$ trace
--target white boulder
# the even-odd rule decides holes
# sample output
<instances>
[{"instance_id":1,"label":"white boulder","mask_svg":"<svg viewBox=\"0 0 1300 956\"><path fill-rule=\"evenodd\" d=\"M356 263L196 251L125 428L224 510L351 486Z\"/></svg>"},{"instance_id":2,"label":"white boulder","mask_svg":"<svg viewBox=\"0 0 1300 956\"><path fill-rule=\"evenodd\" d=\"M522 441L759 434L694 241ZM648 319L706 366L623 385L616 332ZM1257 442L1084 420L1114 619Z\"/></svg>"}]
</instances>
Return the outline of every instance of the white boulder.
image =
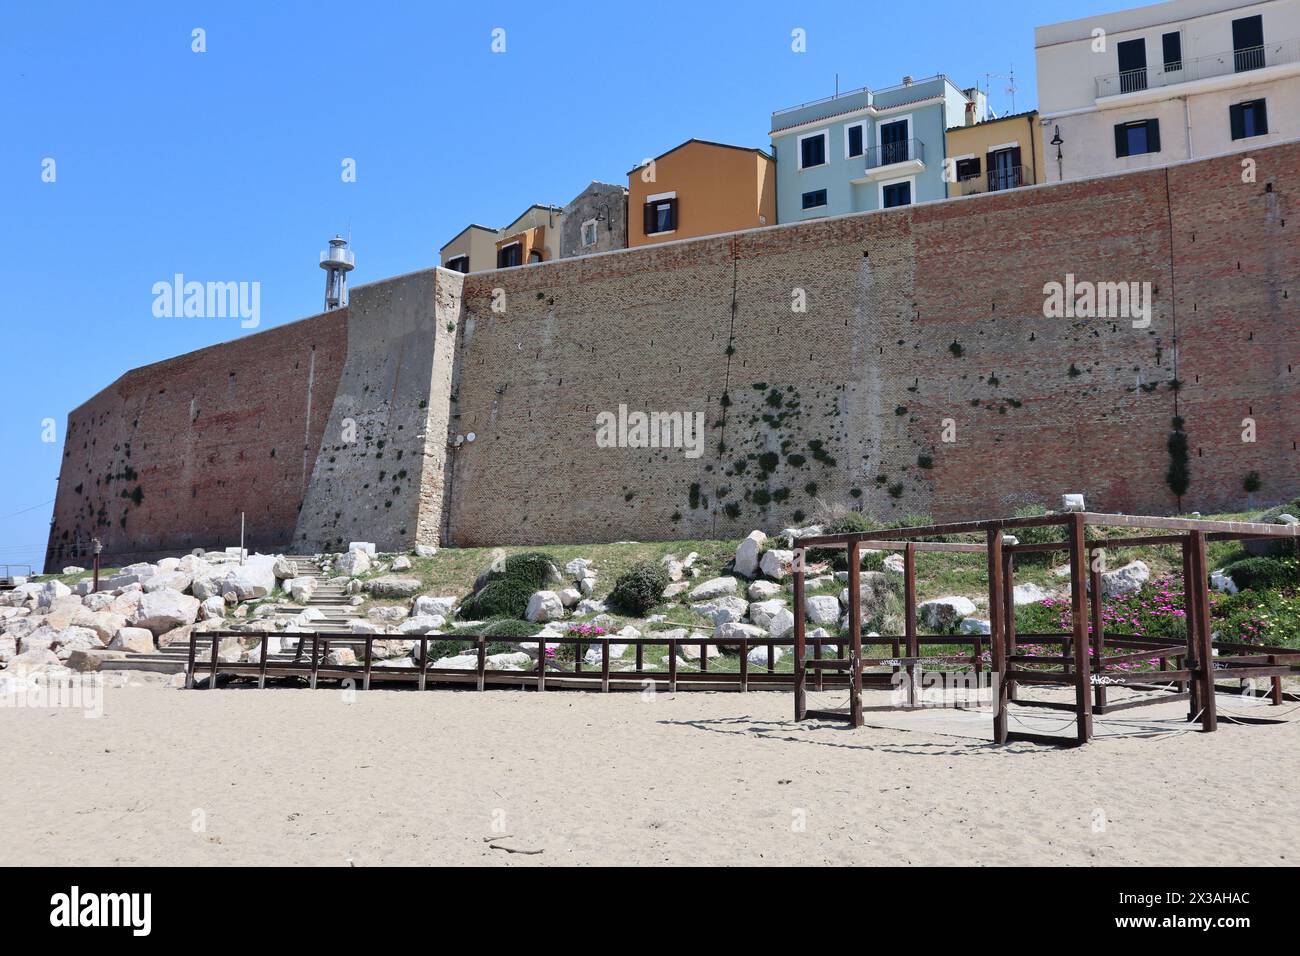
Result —
<instances>
[{"instance_id":1,"label":"white boulder","mask_svg":"<svg viewBox=\"0 0 1300 956\"><path fill-rule=\"evenodd\" d=\"M959 596L946 596L923 602L917 606L918 618L932 629L944 630L955 626L963 619L976 613L976 605L970 599Z\"/></svg>"},{"instance_id":2,"label":"white boulder","mask_svg":"<svg viewBox=\"0 0 1300 956\"><path fill-rule=\"evenodd\" d=\"M805 615L808 621L818 626L834 624L838 621L840 614L840 603L838 599L832 596L814 596L806 598L805 605Z\"/></svg>"},{"instance_id":3,"label":"white boulder","mask_svg":"<svg viewBox=\"0 0 1300 956\"><path fill-rule=\"evenodd\" d=\"M139 603L127 620L132 626L146 628L156 636L179 627L192 624L196 621L201 602L197 598L169 590L161 590L144 594Z\"/></svg>"},{"instance_id":4,"label":"white boulder","mask_svg":"<svg viewBox=\"0 0 1300 956\"><path fill-rule=\"evenodd\" d=\"M1150 571L1148 566L1140 560L1135 560L1124 566L1102 574L1102 591L1104 597L1121 597L1137 593L1150 578Z\"/></svg>"},{"instance_id":5,"label":"white boulder","mask_svg":"<svg viewBox=\"0 0 1300 956\"><path fill-rule=\"evenodd\" d=\"M724 576L707 580L691 590L689 596L692 601L706 601L728 595L734 595L738 589L738 583L735 577Z\"/></svg>"},{"instance_id":6,"label":"white boulder","mask_svg":"<svg viewBox=\"0 0 1300 956\"><path fill-rule=\"evenodd\" d=\"M782 581L792 573L794 554L793 550L779 549L772 549L763 554L761 561L761 569L764 576L775 581Z\"/></svg>"},{"instance_id":7,"label":"white boulder","mask_svg":"<svg viewBox=\"0 0 1300 956\"><path fill-rule=\"evenodd\" d=\"M747 578L755 578L759 565L759 557L767 538L766 534L761 531L755 530L740 542L735 551L734 567L735 573Z\"/></svg>"},{"instance_id":8,"label":"white boulder","mask_svg":"<svg viewBox=\"0 0 1300 956\"><path fill-rule=\"evenodd\" d=\"M154 649L154 635L149 629L138 627L123 627L118 630L109 645L110 649L127 651L137 653L152 653Z\"/></svg>"},{"instance_id":9,"label":"white boulder","mask_svg":"<svg viewBox=\"0 0 1300 956\"><path fill-rule=\"evenodd\" d=\"M527 620L533 622L541 622L559 620L564 617L564 606L558 594L554 591L542 590L532 594L529 600L525 614Z\"/></svg>"}]
</instances>

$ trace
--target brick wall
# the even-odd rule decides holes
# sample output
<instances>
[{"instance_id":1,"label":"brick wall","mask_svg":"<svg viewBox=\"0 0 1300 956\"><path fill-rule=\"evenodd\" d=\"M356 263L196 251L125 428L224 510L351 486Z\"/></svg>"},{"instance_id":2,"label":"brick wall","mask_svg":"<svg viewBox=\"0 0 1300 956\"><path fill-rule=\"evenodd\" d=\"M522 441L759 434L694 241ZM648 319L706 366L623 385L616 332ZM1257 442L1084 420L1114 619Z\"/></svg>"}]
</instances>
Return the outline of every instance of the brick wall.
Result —
<instances>
[{"instance_id":1,"label":"brick wall","mask_svg":"<svg viewBox=\"0 0 1300 956\"><path fill-rule=\"evenodd\" d=\"M254 541L288 541L322 433L326 435L296 536L299 547L327 547L363 538L393 549L444 536L457 545L738 535L810 520L829 506L859 508L890 519L921 513L940 520L992 516L1082 491L1093 509L1154 514L1246 508L1300 495L1300 316L1297 312L1300 245L1291 238L1300 144L1249 153L1254 181L1243 181L1242 156L639 249L460 277L434 269L355 289L349 319L337 312L131 372L71 415L52 546L99 532L113 550L148 550L228 543L246 509ZM598 447L597 415L635 410L703 415L706 443L699 458L675 448ZM1149 283L1151 320L1044 317L1044 285L1076 281ZM1189 436L1191 485L1180 501L1169 488L1167 442L1176 416ZM354 447L335 435L347 417L361 426ZM1241 441L1246 418L1253 420L1257 441ZM1250 472L1258 472L1260 490L1244 490Z\"/></svg>"},{"instance_id":2,"label":"brick wall","mask_svg":"<svg viewBox=\"0 0 1300 956\"><path fill-rule=\"evenodd\" d=\"M76 543L102 538L106 566L201 547L211 549L239 544L240 512L246 512L246 540L252 547L279 547L290 541L337 385L345 349L346 309L279 327L130 371L69 414L46 567L52 571L70 563L89 566L88 552L76 553Z\"/></svg>"}]
</instances>

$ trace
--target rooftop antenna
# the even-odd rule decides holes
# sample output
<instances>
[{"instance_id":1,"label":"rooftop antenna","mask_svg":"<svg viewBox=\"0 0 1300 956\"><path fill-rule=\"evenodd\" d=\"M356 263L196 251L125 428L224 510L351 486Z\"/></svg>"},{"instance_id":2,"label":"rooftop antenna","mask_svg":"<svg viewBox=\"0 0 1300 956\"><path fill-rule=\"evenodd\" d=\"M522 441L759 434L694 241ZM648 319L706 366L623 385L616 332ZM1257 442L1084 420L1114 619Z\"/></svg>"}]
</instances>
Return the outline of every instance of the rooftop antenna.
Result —
<instances>
[{"instance_id":1,"label":"rooftop antenna","mask_svg":"<svg viewBox=\"0 0 1300 956\"><path fill-rule=\"evenodd\" d=\"M325 296L324 311L330 311L345 306L347 301L346 288L346 274L354 269L354 254L348 247L349 241L337 235L329 241L329 249L320 253L320 267L326 271Z\"/></svg>"},{"instance_id":2,"label":"rooftop antenna","mask_svg":"<svg viewBox=\"0 0 1300 956\"><path fill-rule=\"evenodd\" d=\"M1007 86L1003 88L1003 91L1010 96L1011 107L1010 112L1012 114L1016 113L1015 104L1015 95L1017 91L1017 87L1015 81L1014 66L1012 63L1007 74L999 73L986 72L985 77L986 81L985 88L986 98L991 92L991 78L1007 79Z\"/></svg>"},{"instance_id":3,"label":"rooftop antenna","mask_svg":"<svg viewBox=\"0 0 1300 956\"><path fill-rule=\"evenodd\" d=\"M838 72L834 73L835 93L836 99L839 95L839 91Z\"/></svg>"}]
</instances>

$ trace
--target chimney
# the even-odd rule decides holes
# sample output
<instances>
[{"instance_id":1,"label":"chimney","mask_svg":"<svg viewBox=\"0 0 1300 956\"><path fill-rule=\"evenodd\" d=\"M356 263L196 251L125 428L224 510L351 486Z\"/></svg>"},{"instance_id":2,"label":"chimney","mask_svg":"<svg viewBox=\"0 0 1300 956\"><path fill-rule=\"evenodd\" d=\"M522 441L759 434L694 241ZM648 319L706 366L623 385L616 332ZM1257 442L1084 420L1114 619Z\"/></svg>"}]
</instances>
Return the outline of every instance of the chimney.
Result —
<instances>
[{"instance_id":1,"label":"chimney","mask_svg":"<svg viewBox=\"0 0 1300 956\"><path fill-rule=\"evenodd\" d=\"M905 75L902 80L903 86L909 86L913 85L913 77L910 75Z\"/></svg>"},{"instance_id":2,"label":"chimney","mask_svg":"<svg viewBox=\"0 0 1300 956\"><path fill-rule=\"evenodd\" d=\"M977 107L973 99L968 99L965 105L965 125L970 126L975 124Z\"/></svg>"}]
</instances>

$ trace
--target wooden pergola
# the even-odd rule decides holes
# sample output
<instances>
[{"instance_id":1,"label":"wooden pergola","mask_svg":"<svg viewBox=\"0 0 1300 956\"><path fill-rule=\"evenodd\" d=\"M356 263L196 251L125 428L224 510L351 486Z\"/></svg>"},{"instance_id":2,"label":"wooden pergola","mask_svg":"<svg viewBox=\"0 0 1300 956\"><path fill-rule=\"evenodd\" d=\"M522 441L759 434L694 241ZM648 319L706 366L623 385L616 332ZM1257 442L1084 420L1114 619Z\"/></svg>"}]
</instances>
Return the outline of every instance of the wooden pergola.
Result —
<instances>
[{"instance_id":1,"label":"wooden pergola","mask_svg":"<svg viewBox=\"0 0 1300 956\"><path fill-rule=\"evenodd\" d=\"M1300 651L1289 648L1212 641L1206 545L1210 541L1289 538L1300 547L1300 526L1078 512L1064 512L1032 517L983 520L898 529L798 538L794 572L795 718L847 719L853 728L864 725L863 687L890 688L905 674L908 703L867 709L902 709L916 707L916 668L936 664L981 668L983 644L991 648L993 691L993 740L999 744L1008 741L1007 717L1010 704L1072 710L1075 716L1077 743L1091 739L1093 715L1182 698L1189 702L1188 721L1199 720L1203 731L1216 731L1215 674L1231 679L1270 678L1274 705L1283 701L1282 676L1300 672ZM1103 626L1102 565L1096 553L1107 548L1161 546L1181 547L1187 622L1185 643L1106 634ZM984 553L988 578L989 635L921 637L917 629L916 553L930 551ZM1016 554L1060 551L1068 553L1072 630L1016 635L1013 592ZM805 616L806 550L845 548L848 561L848 636L833 659L820 658L821 641L814 642L817 656L808 660ZM861 559L863 548L903 552L904 634L862 638ZM847 686L850 701L845 709L808 710L806 700L809 669L814 672L815 689ZM1073 687L1075 702L1016 699L1020 684ZM1061 527L1063 541L1023 545L1005 538L1021 528ZM1108 685L1166 692L1118 703L1107 703ZM921 645L969 645L973 653L923 658ZM1106 668L1159 658L1161 672L1110 671ZM1060 655L1019 653L1020 641L1060 646ZM862 646L892 645L892 657L863 658ZM1089 538L1089 529L1132 529L1133 536ZM985 542L933 540L982 534ZM1061 739L1017 732L1012 736L1061 743ZM869 667L889 667L891 672L863 673Z\"/></svg>"}]
</instances>

